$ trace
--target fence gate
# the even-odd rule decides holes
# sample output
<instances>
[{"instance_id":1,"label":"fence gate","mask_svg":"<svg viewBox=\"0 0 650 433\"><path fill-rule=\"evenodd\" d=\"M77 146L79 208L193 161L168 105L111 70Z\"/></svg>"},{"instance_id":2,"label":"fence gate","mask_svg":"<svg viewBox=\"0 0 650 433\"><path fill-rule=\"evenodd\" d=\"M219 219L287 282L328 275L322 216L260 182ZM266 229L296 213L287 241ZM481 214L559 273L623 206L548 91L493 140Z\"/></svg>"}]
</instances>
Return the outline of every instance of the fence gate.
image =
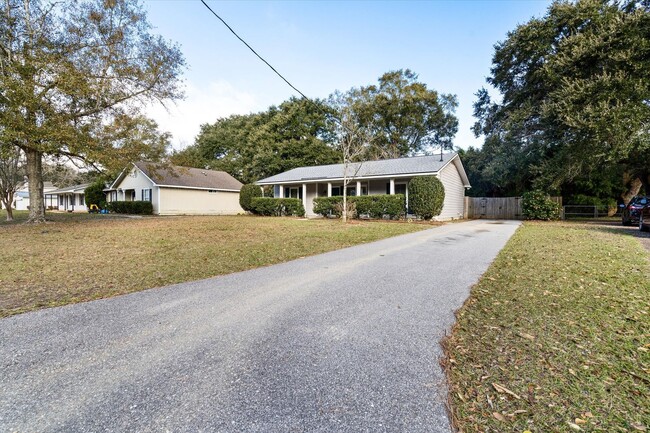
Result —
<instances>
[{"instance_id":1,"label":"fence gate","mask_svg":"<svg viewBox=\"0 0 650 433\"><path fill-rule=\"evenodd\" d=\"M522 214L521 197L465 197L466 218L502 219L523 219ZM562 207L562 197L550 197L555 201Z\"/></svg>"}]
</instances>

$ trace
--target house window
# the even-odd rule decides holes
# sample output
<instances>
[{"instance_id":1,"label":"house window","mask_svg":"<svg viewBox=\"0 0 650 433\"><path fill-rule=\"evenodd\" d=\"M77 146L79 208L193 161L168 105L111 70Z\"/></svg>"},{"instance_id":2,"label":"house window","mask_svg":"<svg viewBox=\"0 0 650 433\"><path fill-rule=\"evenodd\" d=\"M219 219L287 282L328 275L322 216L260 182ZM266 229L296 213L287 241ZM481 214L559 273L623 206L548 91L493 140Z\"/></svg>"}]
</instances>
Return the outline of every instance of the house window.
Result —
<instances>
[{"instance_id":1,"label":"house window","mask_svg":"<svg viewBox=\"0 0 650 433\"><path fill-rule=\"evenodd\" d=\"M338 186L333 186L332 189L332 196L341 196L342 194L342 187Z\"/></svg>"},{"instance_id":2,"label":"house window","mask_svg":"<svg viewBox=\"0 0 650 433\"><path fill-rule=\"evenodd\" d=\"M298 187L286 187L285 190L285 198L293 198L302 199L302 188Z\"/></svg>"},{"instance_id":3,"label":"house window","mask_svg":"<svg viewBox=\"0 0 650 433\"><path fill-rule=\"evenodd\" d=\"M79 205L82 206L85 204L84 198L85 198L84 194L80 194L79 199Z\"/></svg>"},{"instance_id":4,"label":"house window","mask_svg":"<svg viewBox=\"0 0 650 433\"><path fill-rule=\"evenodd\" d=\"M75 206L76 204L76 196L77 195L74 194L70 195L70 204L71 206Z\"/></svg>"},{"instance_id":5,"label":"house window","mask_svg":"<svg viewBox=\"0 0 650 433\"><path fill-rule=\"evenodd\" d=\"M350 196L356 196L356 184L352 185L347 186L347 195ZM367 185L362 184L361 187L361 195L368 195L368 189Z\"/></svg>"},{"instance_id":6,"label":"house window","mask_svg":"<svg viewBox=\"0 0 650 433\"><path fill-rule=\"evenodd\" d=\"M142 201L147 201L151 202L151 189L143 189L142 192Z\"/></svg>"}]
</instances>

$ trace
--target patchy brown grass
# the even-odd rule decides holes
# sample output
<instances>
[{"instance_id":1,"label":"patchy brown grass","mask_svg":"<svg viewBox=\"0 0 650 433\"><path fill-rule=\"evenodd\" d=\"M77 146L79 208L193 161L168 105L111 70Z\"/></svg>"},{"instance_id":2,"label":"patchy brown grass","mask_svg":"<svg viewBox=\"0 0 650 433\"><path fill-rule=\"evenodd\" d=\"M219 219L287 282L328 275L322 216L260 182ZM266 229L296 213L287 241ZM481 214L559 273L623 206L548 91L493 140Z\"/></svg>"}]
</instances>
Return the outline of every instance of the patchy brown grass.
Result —
<instances>
[{"instance_id":1,"label":"patchy brown grass","mask_svg":"<svg viewBox=\"0 0 650 433\"><path fill-rule=\"evenodd\" d=\"M457 322L450 337L445 342L446 355L445 365L450 383L450 409L455 426L462 432L627 432L650 431L650 267L647 252L630 236L585 223L530 223L520 228L473 290L471 296L457 315Z\"/></svg>"},{"instance_id":2,"label":"patchy brown grass","mask_svg":"<svg viewBox=\"0 0 650 433\"><path fill-rule=\"evenodd\" d=\"M20 224L0 226L0 242L3 248L0 272L0 317L42 308L108 297L159 286L205 278L273 264L427 228L432 225L385 222L358 222L346 225L334 220L304 220L288 218L267 218L243 216L223 217L171 217L109 218L105 215L86 215L52 214L58 222L35 226Z\"/></svg>"}]
</instances>

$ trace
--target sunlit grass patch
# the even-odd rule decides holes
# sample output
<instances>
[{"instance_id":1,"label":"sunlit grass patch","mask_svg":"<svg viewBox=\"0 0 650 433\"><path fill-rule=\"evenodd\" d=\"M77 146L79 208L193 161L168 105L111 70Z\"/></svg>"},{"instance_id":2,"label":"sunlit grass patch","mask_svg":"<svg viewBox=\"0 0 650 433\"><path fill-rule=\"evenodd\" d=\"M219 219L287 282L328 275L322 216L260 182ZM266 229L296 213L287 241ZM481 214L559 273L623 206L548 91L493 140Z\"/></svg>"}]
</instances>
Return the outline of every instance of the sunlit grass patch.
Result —
<instances>
[{"instance_id":1,"label":"sunlit grass patch","mask_svg":"<svg viewBox=\"0 0 650 433\"><path fill-rule=\"evenodd\" d=\"M0 226L0 238L3 248L0 270L0 317L42 308L107 297L164 285L206 278L272 264L424 229L432 225L372 221L344 225L338 220L304 220L289 218L267 218L243 216L223 217L167 217L115 218L110 215L52 214L55 222L41 225L19 224Z\"/></svg>"},{"instance_id":2,"label":"sunlit grass patch","mask_svg":"<svg viewBox=\"0 0 650 433\"><path fill-rule=\"evenodd\" d=\"M650 268L647 253L634 238L580 223L525 223L513 237L481 280L473 289L470 299L458 313L458 321L445 345L447 353L446 365L450 384L450 403L453 420L461 432L560 432L583 431L617 432L650 430Z\"/></svg>"}]
</instances>

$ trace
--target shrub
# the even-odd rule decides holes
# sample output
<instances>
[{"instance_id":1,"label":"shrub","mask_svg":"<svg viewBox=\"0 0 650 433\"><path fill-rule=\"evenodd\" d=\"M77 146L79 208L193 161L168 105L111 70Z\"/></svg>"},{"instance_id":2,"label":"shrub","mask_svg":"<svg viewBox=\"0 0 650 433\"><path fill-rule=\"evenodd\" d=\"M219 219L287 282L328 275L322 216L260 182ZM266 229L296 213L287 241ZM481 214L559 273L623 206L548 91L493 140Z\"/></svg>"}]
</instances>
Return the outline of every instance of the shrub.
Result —
<instances>
[{"instance_id":1,"label":"shrub","mask_svg":"<svg viewBox=\"0 0 650 433\"><path fill-rule=\"evenodd\" d=\"M354 206L357 218L362 215L367 215L371 218L376 219L383 218L385 215L391 218L398 218L404 216L405 206L405 197L401 193L394 195L383 195L353 196L347 197L351 207ZM334 197L319 197L314 199L314 212L324 216L332 216L341 217L343 196L336 196Z\"/></svg>"},{"instance_id":2,"label":"shrub","mask_svg":"<svg viewBox=\"0 0 650 433\"><path fill-rule=\"evenodd\" d=\"M522 210L524 218L530 220L554 220L559 219L560 213L559 205L548 197L544 192L537 190L527 192L522 195Z\"/></svg>"},{"instance_id":3,"label":"shrub","mask_svg":"<svg viewBox=\"0 0 650 433\"><path fill-rule=\"evenodd\" d=\"M341 209L343 197L341 196L335 196L331 197L318 197L314 199L313 209L314 213L321 215L326 217L331 216L341 217Z\"/></svg>"},{"instance_id":4,"label":"shrub","mask_svg":"<svg viewBox=\"0 0 650 433\"><path fill-rule=\"evenodd\" d=\"M153 207L151 202L147 201L115 201L107 204L108 211L115 213L130 214L149 215L153 214Z\"/></svg>"},{"instance_id":5,"label":"shrub","mask_svg":"<svg viewBox=\"0 0 650 433\"><path fill-rule=\"evenodd\" d=\"M256 214L264 216L305 216L305 210L301 200L293 198L281 198L259 197L254 197L251 201L251 211Z\"/></svg>"},{"instance_id":6,"label":"shrub","mask_svg":"<svg viewBox=\"0 0 650 433\"><path fill-rule=\"evenodd\" d=\"M414 178L410 181L408 186L409 192L409 207L415 215L423 219L429 219L439 215L442 209L445 196L444 186L440 180L434 176L424 176Z\"/></svg>"},{"instance_id":7,"label":"shrub","mask_svg":"<svg viewBox=\"0 0 650 433\"><path fill-rule=\"evenodd\" d=\"M246 184L241 187L239 201L241 207L246 211L252 211L251 204L252 199L258 197L262 197L262 192L259 186L252 184Z\"/></svg>"},{"instance_id":8,"label":"shrub","mask_svg":"<svg viewBox=\"0 0 650 433\"><path fill-rule=\"evenodd\" d=\"M334 205L336 213L341 216L343 215L345 210L345 215L347 215L347 218L352 219L357 217L357 209L356 202L348 197L346 203L346 210L344 207L342 199Z\"/></svg>"},{"instance_id":9,"label":"shrub","mask_svg":"<svg viewBox=\"0 0 650 433\"><path fill-rule=\"evenodd\" d=\"M87 187L84 191L85 198L85 202L86 206L91 206L89 205L94 204L98 206L102 209L106 208L106 196L103 190L105 186L103 182L98 180Z\"/></svg>"}]
</instances>

